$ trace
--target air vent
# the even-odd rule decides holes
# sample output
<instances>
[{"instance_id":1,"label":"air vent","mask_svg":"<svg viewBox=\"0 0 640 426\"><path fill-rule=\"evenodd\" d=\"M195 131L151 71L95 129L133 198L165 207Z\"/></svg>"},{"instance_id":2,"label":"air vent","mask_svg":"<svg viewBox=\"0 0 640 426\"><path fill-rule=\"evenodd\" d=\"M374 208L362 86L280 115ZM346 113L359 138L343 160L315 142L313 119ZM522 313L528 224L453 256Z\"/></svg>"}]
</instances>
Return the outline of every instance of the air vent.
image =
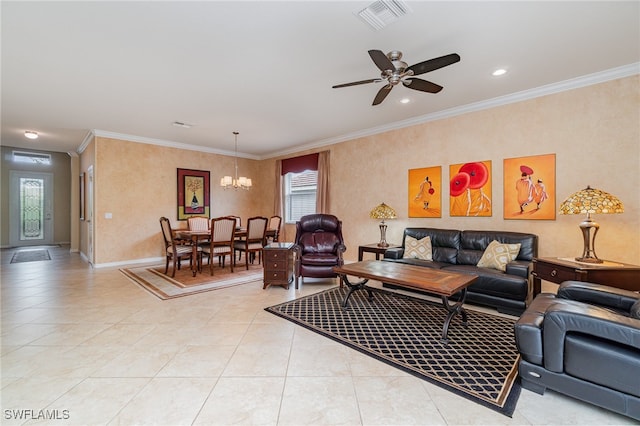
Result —
<instances>
[{"instance_id":1,"label":"air vent","mask_svg":"<svg viewBox=\"0 0 640 426\"><path fill-rule=\"evenodd\" d=\"M397 0L380 0L371 4L366 8L358 12L357 15L366 23L372 27L376 31L380 30L401 17L411 12L411 10L407 4L403 1Z\"/></svg>"}]
</instances>

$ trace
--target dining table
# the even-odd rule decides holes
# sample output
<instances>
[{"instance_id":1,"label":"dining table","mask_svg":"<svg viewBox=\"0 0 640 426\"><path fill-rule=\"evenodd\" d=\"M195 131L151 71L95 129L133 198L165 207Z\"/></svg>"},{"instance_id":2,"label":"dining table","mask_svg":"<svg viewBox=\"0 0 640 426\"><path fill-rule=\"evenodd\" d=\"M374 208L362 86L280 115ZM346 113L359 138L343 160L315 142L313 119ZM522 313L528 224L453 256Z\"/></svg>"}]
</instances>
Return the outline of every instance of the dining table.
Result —
<instances>
[{"instance_id":1,"label":"dining table","mask_svg":"<svg viewBox=\"0 0 640 426\"><path fill-rule=\"evenodd\" d=\"M192 276L195 277L199 269L198 248L199 243L209 240L211 235L210 229L209 231L197 230L199 231L184 229L178 229L174 231L176 238L190 241L192 246ZM241 227L235 229L235 238L246 238L248 229ZM266 238L270 237L274 238L276 233L276 229L267 229L265 235Z\"/></svg>"}]
</instances>

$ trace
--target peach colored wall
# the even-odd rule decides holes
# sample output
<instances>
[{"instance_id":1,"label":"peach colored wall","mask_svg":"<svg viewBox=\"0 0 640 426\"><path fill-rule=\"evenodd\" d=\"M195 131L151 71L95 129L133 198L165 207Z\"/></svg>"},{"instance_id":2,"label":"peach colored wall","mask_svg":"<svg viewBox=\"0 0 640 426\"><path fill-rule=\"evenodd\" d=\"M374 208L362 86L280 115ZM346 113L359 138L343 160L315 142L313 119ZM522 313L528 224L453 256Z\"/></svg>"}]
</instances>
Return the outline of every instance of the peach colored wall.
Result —
<instances>
[{"instance_id":1,"label":"peach colored wall","mask_svg":"<svg viewBox=\"0 0 640 426\"><path fill-rule=\"evenodd\" d=\"M332 147L331 178L332 211L343 220L344 234L348 248L346 259L356 259L358 244L378 242L380 236L377 222L368 217L369 210L383 201L397 209L399 219L388 222L387 241L400 243L404 227L419 226L460 229L494 229L537 233L539 237L539 256L571 257L582 254L582 236L577 225L584 217L556 215L556 221L503 220L503 158L555 153L558 205L570 194L589 185L616 195L625 203L625 214L599 215L594 219L602 225L596 240L596 252L600 258L640 264L640 101L639 76L628 78L406 128L339 144ZM442 219L408 218L408 196L407 191L408 169L442 165L443 182L449 182L449 164L492 160L493 216L484 218L449 217L448 189L443 200Z\"/></svg>"},{"instance_id":2,"label":"peach colored wall","mask_svg":"<svg viewBox=\"0 0 640 426\"><path fill-rule=\"evenodd\" d=\"M555 221L503 220L503 158L556 153L557 204L570 194L589 185L618 196L625 203L625 214L599 215L595 218L601 225L596 244L596 253L602 258L640 265L640 76L622 79L357 139L314 150L301 151L295 156L326 149L331 151L330 210L343 221L348 261L357 259L357 245L376 242L379 238L378 222L368 217L368 212L383 200L397 210L400 218L389 222L388 242L400 242L403 229L408 226L427 226L440 228L506 230L537 233L540 238L539 255L569 257L582 254L582 240L578 225L583 216L557 216ZM96 168L96 212L97 234L96 263L124 262L162 256L158 218L166 214L176 226L176 167L211 171L212 215L239 214L244 218L257 213L267 216L273 212L274 158L260 161L238 159L240 171L253 178L255 187L249 192L224 191L217 186L220 176L232 172L232 158L224 156L110 139L98 138ZM492 160L493 216L480 218L449 217L448 198L443 198L443 214L441 219L408 218L407 174L409 169L442 165L443 181L449 181L449 164ZM296 232L293 225L285 225L283 240L292 241ZM104 212L112 212L114 219L104 219Z\"/></svg>"},{"instance_id":3,"label":"peach colored wall","mask_svg":"<svg viewBox=\"0 0 640 426\"><path fill-rule=\"evenodd\" d=\"M211 217L231 214L240 215L244 220L251 215L267 215L271 212L263 210L260 194L264 191L264 183L252 176L258 176L259 161L238 158L239 172L253 178L254 187L251 191L235 190L224 190L218 185L222 176L233 172L233 157L98 137L96 143L96 159L95 182L96 190L95 213L95 264L130 261L163 256L163 246L158 218L165 216L169 218L174 228L186 228L186 221L177 221L177 168L183 168L209 171L211 184ZM106 213L112 213L112 219L105 219Z\"/></svg>"}]
</instances>

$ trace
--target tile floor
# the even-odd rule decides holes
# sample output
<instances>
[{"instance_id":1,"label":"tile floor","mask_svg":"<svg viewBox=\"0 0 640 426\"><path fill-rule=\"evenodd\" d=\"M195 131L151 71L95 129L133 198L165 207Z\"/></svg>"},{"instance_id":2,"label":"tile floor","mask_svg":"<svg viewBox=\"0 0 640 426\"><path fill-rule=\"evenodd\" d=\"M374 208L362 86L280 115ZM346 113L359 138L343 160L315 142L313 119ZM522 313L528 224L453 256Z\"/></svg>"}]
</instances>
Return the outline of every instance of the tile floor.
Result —
<instances>
[{"instance_id":1,"label":"tile floor","mask_svg":"<svg viewBox=\"0 0 640 426\"><path fill-rule=\"evenodd\" d=\"M549 391L543 396L523 390L513 418L509 418L453 394L268 313L263 308L333 286L335 281L307 281L299 290L274 287L263 290L260 282L167 301L161 301L132 283L116 268L92 269L76 254L63 247L50 250L52 261L10 264L12 250L2 250L1 267L2 330L1 341L2 412L0 421L3 425L26 424L84 425L93 424L125 425L142 424L177 425L237 424L290 425L359 425L492 424L541 425L578 424L582 425L635 424L632 420ZM58 417L50 420L33 419L44 413Z\"/></svg>"}]
</instances>

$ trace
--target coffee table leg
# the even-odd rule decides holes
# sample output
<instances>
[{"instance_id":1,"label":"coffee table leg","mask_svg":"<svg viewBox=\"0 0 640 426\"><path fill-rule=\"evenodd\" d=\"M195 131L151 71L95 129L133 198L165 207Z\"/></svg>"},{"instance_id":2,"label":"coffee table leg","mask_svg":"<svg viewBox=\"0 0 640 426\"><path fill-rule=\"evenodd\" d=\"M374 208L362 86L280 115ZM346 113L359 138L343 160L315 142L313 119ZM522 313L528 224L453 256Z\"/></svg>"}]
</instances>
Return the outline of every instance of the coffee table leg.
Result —
<instances>
[{"instance_id":1,"label":"coffee table leg","mask_svg":"<svg viewBox=\"0 0 640 426\"><path fill-rule=\"evenodd\" d=\"M462 290L461 295L457 303L450 305L448 297L442 295L442 303L444 307L448 312L448 314L444 322L442 335L441 342L447 345L448 341L448 331L450 323L452 319L456 314L460 314L462 318L462 323L465 328L468 326L468 317L466 312L463 307L463 304L466 298L466 288Z\"/></svg>"},{"instance_id":2,"label":"coffee table leg","mask_svg":"<svg viewBox=\"0 0 640 426\"><path fill-rule=\"evenodd\" d=\"M352 283L348 280L348 276L342 273L342 278L344 283L349 287L349 291L344 300L342 304L343 308L347 308L349 299L352 293L357 290L361 290L366 289L368 293L368 300L371 302L373 299L373 295L371 290L364 285L368 282L368 279L365 279L357 283Z\"/></svg>"}]
</instances>

